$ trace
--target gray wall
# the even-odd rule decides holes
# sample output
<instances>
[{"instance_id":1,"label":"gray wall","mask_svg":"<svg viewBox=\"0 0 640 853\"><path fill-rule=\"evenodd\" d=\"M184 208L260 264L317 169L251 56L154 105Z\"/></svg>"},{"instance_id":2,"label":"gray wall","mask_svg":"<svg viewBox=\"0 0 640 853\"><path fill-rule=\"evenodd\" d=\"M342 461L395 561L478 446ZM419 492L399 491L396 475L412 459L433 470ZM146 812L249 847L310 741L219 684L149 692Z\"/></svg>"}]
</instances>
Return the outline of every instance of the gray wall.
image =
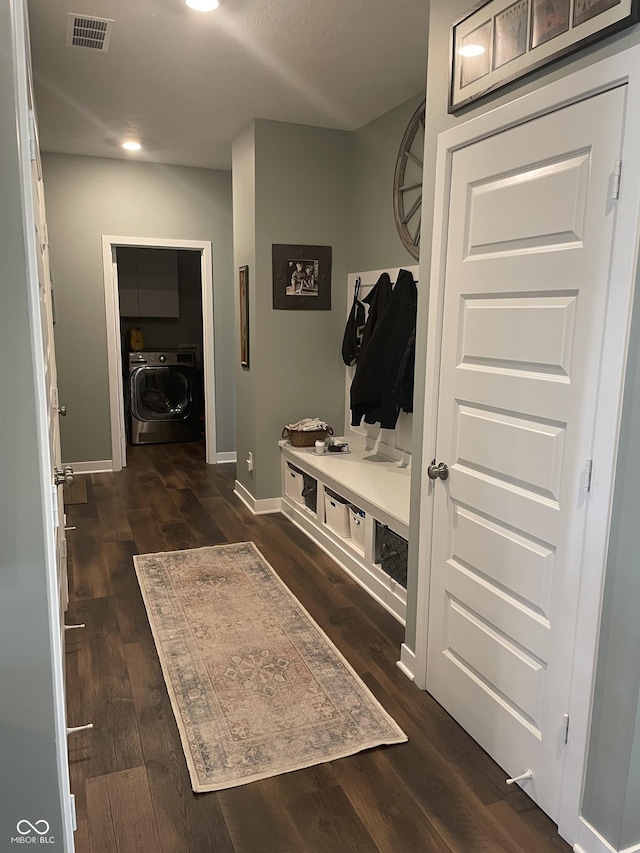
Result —
<instances>
[{"instance_id":1,"label":"gray wall","mask_svg":"<svg viewBox=\"0 0 640 853\"><path fill-rule=\"evenodd\" d=\"M51 619L55 617L55 605L50 609L47 595L44 528L37 426L37 390L33 364L28 295L28 277L22 216L14 87L15 81L12 39L12 2L0 0L0 173L1 222L0 235L0 357L5 368L0 372L0 393L7 404L0 419L0 739L0 851L12 849L10 838L17 836L16 825L20 820L47 820L57 841L46 849L62 851L62 817L56 761L51 647L50 642Z\"/></svg>"},{"instance_id":2,"label":"gray wall","mask_svg":"<svg viewBox=\"0 0 640 853\"><path fill-rule=\"evenodd\" d=\"M256 386L260 365L260 351L258 347L256 284L256 204L255 127L253 122L234 140L232 154L233 198L234 221L233 230L235 276L240 266L248 265L249 321L249 369L240 366L239 319L239 298L237 281L235 287L235 338L233 350L236 380L236 420L237 480L255 496L256 472L247 471L246 460L249 452L254 452L258 427L256 412Z\"/></svg>"},{"instance_id":3,"label":"gray wall","mask_svg":"<svg viewBox=\"0 0 640 853\"><path fill-rule=\"evenodd\" d=\"M640 529L638 525L638 510L640 506L640 454L638 438L640 433L640 307L636 294L626 381L605 589L594 700L592 730L583 810L585 816L617 850L640 842L640 794L640 726L638 696L640 688L640 620L637 615L637 603L640 599Z\"/></svg>"},{"instance_id":4,"label":"gray wall","mask_svg":"<svg viewBox=\"0 0 640 853\"><path fill-rule=\"evenodd\" d=\"M52 271L56 305L56 335L60 396L69 413L62 425L63 460L72 462L109 459L111 455L105 314L101 239L102 235L212 241L215 333L217 452L235 450L233 343L233 301L231 176L228 172L45 153L43 160Z\"/></svg>"},{"instance_id":5,"label":"gray wall","mask_svg":"<svg viewBox=\"0 0 640 853\"><path fill-rule=\"evenodd\" d=\"M638 698L640 655L637 628L638 573L637 562L630 562L632 555L638 553L637 517L640 506L640 493L632 482L631 470L640 470L640 419L632 413L640 397L640 387L630 378L625 399L625 428L630 440L621 449L618 477L613 525L615 534L607 565L605 618L602 627L596 688L599 699L594 707L590 756L585 788L584 815L612 844L640 842L637 804L625 807L626 793L640 788L640 731L635 724ZM425 174L423 193L423 224L421 242L421 300L418 307L418 331L414 436L422 432L424 401L424 368L426 353L427 302L424 294L430 265L433 212L425 200L434 198L434 186L437 137L439 133L505 102L640 42L640 29L638 25L509 86L454 117L447 113L447 71L449 63L449 36L451 23L469 10L469 0L432 0L430 12L427 87ZM406 643L412 650L415 644L419 484L422 460L414 453L411 509L412 523ZM615 751L604 745L616 738ZM634 336L638 335L639 320L636 313ZM635 349L631 358L634 372L637 357ZM625 648L623 657L617 653Z\"/></svg>"},{"instance_id":6,"label":"gray wall","mask_svg":"<svg viewBox=\"0 0 640 853\"><path fill-rule=\"evenodd\" d=\"M360 272L417 263L402 244L395 224L393 204L393 183L397 156L404 133L412 116L424 98L424 93L420 93L353 133L353 157L351 175L351 233L349 255L349 272Z\"/></svg>"},{"instance_id":7,"label":"gray wall","mask_svg":"<svg viewBox=\"0 0 640 853\"><path fill-rule=\"evenodd\" d=\"M247 395L254 398L257 427L253 447L245 446L246 435L238 433L238 479L257 499L272 498L281 494L280 456L277 444L284 424L309 416L319 416L334 424L342 424L344 401L344 375L340 352L345 316L349 240L351 133L277 122L258 120L237 142L234 152L234 182L239 181L235 201L242 195L240 185L252 182L235 168L240 165L240 143L246 144L245 162L255 164L255 261L250 273L252 321L251 326L251 378L242 390L243 399L236 415L240 424L248 417ZM272 243L332 246L332 311L304 311L274 310L272 306L272 247ZM236 243L236 265L247 263L253 249ZM253 452L255 469L251 479L243 462L248 451ZM241 224L246 216L243 207L234 206L234 224ZM252 199L246 198L249 218L251 214Z\"/></svg>"}]
</instances>

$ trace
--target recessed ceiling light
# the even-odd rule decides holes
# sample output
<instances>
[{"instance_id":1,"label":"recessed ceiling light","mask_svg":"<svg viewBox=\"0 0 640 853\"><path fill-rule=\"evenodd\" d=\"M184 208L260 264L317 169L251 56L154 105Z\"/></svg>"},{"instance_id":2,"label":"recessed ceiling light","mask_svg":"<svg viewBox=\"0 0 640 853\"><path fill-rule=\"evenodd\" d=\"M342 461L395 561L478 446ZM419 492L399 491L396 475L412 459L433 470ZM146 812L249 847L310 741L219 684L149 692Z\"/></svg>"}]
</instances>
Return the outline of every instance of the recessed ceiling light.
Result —
<instances>
[{"instance_id":1,"label":"recessed ceiling light","mask_svg":"<svg viewBox=\"0 0 640 853\"><path fill-rule=\"evenodd\" d=\"M129 151L137 151L141 150L142 146L139 142L133 141L128 141L121 144L123 148Z\"/></svg>"},{"instance_id":2,"label":"recessed ceiling light","mask_svg":"<svg viewBox=\"0 0 640 853\"><path fill-rule=\"evenodd\" d=\"M191 8L200 11L211 11L219 7L219 0L186 0L186 5Z\"/></svg>"},{"instance_id":3,"label":"recessed ceiling light","mask_svg":"<svg viewBox=\"0 0 640 853\"><path fill-rule=\"evenodd\" d=\"M479 56L486 52L486 48L480 45L474 44L470 44L462 47L458 49L458 54L464 57L472 57Z\"/></svg>"}]
</instances>

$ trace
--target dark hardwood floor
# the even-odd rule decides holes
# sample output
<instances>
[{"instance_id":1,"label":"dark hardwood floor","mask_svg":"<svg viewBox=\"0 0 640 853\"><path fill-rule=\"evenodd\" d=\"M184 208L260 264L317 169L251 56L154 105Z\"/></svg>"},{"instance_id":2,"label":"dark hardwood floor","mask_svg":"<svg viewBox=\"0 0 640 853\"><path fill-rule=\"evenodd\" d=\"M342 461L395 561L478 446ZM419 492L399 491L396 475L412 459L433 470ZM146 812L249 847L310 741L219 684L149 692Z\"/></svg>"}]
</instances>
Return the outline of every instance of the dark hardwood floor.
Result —
<instances>
[{"instance_id":1,"label":"dark hardwood floor","mask_svg":"<svg viewBox=\"0 0 640 853\"><path fill-rule=\"evenodd\" d=\"M506 786L504 773L428 694L417 689L396 667L404 629L282 515L253 516L233 494L235 465L205 466L201 444L129 447L127 468L119 473L87 476L87 502L67 506L70 554L70 604L66 623L86 622L86 628L67 632L68 726L92 722L95 729L69 736L71 787L77 802L76 850L80 853L331 853L413 853L418 850L439 853L541 853L571 850L556 834L556 827L519 788ZM375 749L351 757L217 793L194 795L133 567L133 554L252 540L408 735L407 744Z\"/></svg>"}]
</instances>

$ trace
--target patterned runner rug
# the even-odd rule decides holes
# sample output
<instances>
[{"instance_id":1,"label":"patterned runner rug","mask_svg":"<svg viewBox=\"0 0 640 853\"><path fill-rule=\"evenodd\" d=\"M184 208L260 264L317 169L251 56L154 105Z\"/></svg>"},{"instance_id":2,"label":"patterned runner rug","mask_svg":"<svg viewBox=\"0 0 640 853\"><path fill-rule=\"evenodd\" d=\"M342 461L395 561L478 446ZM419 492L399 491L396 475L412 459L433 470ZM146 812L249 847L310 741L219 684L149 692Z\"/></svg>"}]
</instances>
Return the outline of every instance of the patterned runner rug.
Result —
<instances>
[{"instance_id":1,"label":"patterned runner rug","mask_svg":"<svg viewBox=\"0 0 640 853\"><path fill-rule=\"evenodd\" d=\"M194 791L200 792L224 789L343 757L377 745L402 743L408 740L349 664L271 568L252 542L133 557L136 571L182 741Z\"/></svg>"}]
</instances>

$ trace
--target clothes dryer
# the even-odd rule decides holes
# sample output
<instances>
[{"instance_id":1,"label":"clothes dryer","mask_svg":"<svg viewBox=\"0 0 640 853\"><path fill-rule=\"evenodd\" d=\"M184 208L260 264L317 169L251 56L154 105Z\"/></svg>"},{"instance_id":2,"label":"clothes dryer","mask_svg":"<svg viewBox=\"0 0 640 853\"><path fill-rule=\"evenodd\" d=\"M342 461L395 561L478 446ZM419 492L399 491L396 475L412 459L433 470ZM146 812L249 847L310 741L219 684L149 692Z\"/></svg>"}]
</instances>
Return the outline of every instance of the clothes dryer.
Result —
<instances>
[{"instance_id":1,"label":"clothes dryer","mask_svg":"<svg viewBox=\"0 0 640 853\"><path fill-rule=\"evenodd\" d=\"M190 351L161 350L129 352L128 399L128 413L129 439L132 444L190 441L199 438L198 421L198 406L195 361L195 354Z\"/></svg>"}]
</instances>

